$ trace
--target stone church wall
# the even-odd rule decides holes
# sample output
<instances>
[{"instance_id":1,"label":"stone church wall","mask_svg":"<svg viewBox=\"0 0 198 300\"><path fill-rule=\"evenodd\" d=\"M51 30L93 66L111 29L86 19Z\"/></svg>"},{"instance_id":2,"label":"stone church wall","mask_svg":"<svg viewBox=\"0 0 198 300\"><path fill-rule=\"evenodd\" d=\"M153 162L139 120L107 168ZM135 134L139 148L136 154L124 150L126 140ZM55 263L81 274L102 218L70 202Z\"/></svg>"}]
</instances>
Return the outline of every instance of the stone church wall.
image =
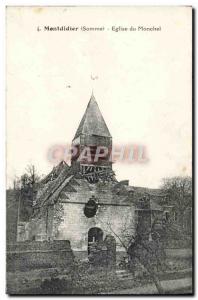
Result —
<instances>
[{"instance_id":1,"label":"stone church wall","mask_svg":"<svg viewBox=\"0 0 198 300\"><path fill-rule=\"evenodd\" d=\"M120 244L120 240L113 234L115 233L124 241L126 238L127 229L132 235L134 231L134 209L132 206L108 205L100 205L95 216L91 218L87 218L84 213L84 208L85 204L70 203L66 203L62 205L64 210L63 216L63 220L58 227L56 236L53 238L58 239L66 239L71 241L71 246L73 250L80 250L84 251L87 250L88 242L88 232L90 228L95 227L100 228L103 232L103 240L108 233L115 236L117 245L117 250L123 250Z\"/></svg>"},{"instance_id":2,"label":"stone church wall","mask_svg":"<svg viewBox=\"0 0 198 300\"><path fill-rule=\"evenodd\" d=\"M84 179L75 179L68 184L61 192L54 205L49 203L47 206L43 206L35 215L35 218L31 220L27 226L27 239L39 241L48 240L70 240L73 251L87 251L88 245L88 233L90 229L96 227L102 230L103 234L103 241L107 235L110 234L116 238L117 250L123 250L119 238L123 241L127 243L127 232L131 236L135 230L135 209L126 192L122 191L120 187L116 189L114 184L110 182L101 184L101 183L91 185ZM96 215L86 216L84 210L86 204L90 201L91 198L97 206Z\"/></svg>"}]
</instances>

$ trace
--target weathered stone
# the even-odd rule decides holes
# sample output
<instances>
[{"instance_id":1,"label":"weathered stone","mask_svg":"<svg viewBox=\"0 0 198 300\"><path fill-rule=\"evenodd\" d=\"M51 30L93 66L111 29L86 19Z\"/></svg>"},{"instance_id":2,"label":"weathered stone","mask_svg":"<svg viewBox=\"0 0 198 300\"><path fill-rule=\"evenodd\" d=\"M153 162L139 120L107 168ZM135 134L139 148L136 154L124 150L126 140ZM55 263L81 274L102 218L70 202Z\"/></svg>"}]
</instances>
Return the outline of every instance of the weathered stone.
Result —
<instances>
[{"instance_id":1,"label":"weathered stone","mask_svg":"<svg viewBox=\"0 0 198 300\"><path fill-rule=\"evenodd\" d=\"M74 257L73 253L71 249L70 242L65 240L66 241L52 241L54 242L47 241L37 242L39 241L27 242L29 241L12 244L7 245L7 271L24 271L32 269L52 268L56 268L61 267L66 269L71 267L73 263Z\"/></svg>"},{"instance_id":2,"label":"weathered stone","mask_svg":"<svg viewBox=\"0 0 198 300\"><path fill-rule=\"evenodd\" d=\"M107 264L109 268L115 268L116 264L116 242L115 238L111 235L107 235L104 241L104 245L106 246L107 250Z\"/></svg>"}]
</instances>

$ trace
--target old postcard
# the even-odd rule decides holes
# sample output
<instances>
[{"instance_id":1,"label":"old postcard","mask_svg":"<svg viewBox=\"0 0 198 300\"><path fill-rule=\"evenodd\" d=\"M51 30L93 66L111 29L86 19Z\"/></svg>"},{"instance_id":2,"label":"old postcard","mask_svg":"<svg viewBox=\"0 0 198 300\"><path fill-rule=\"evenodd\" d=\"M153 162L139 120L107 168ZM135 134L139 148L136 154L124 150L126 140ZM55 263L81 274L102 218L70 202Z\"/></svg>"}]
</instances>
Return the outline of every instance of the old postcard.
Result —
<instances>
[{"instance_id":1,"label":"old postcard","mask_svg":"<svg viewBox=\"0 0 198 300\"><path fill-rule=\"evenodd\" d=\"M7 277L6 292L11 295L63 294L68 295L148 295L153 294L164 295L193 294L193 216L192 177L192 8L187 6L69 7L16 7L8 6L6 16L6 59L7 159L7 189L6 193L7 219L7 241L6 254Z\"/></svg>"}]
</instances>

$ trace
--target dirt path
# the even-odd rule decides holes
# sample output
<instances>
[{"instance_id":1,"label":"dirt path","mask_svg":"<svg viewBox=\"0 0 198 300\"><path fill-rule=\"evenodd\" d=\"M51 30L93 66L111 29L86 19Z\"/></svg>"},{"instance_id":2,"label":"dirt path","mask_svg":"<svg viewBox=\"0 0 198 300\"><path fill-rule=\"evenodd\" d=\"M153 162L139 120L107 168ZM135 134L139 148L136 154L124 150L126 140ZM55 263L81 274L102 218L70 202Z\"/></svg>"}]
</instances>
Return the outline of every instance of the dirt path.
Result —
<instances>
[{"instance_id":1,"label":"dirt path","mask_svg":"<svg viewBox=\"0 0 198 300\"><path fill-rule=\"evenodd\" d=\"M188 277L188 278L177 279L173 280L165 280L161 281L161 283L164 289L167 293L175 293L173 292L182 293L192 293L192 278ZM157 290L154 284L149 284L147 285L130 289L118 290L110 292L107 293L109 294L134 294L158 294Z\"/></svg>"}]
</instances>

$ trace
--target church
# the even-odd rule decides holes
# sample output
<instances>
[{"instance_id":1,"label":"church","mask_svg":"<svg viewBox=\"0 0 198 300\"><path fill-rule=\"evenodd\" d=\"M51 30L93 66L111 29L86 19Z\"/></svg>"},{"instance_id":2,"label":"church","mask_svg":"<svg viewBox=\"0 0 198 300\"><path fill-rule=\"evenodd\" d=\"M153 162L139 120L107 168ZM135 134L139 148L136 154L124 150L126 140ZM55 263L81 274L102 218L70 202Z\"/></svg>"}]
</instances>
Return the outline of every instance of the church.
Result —
<instances>
[{"instance_id":1,"label":"church","mask_svg":"<svg viewBox=\"0 0 198 300\"><path fill-rule=\"evenodd\" d=\"M110 156L110 151L97 159L94 158L98 148L112 150L112 137L110 133L93 94L92 95L88 105L73 139L72 144L77 149L77 153L72 157L70 166L64 161L60 162L41 182L39 186L33 208L33 213L29 221L25 224L23 229L18 229L18 241L33 240L37 241L54 240L69 240L74 251L89 251L89 247L91 243L104 240L106 236L110 234L115 237L117 250L118 251L123 249L121 240L125 241L135 234L137 226L137 221L144 220L141 224L142 231L147 232L151 225L150 208L143 209L137 199L134 192L134 188L130 186L128 180L118 181L112 169L112 162ZM91 159L78 159L88 145L90 147ZM147 212L143 217L143 211Z\"/></svg>"}]
</instances>

